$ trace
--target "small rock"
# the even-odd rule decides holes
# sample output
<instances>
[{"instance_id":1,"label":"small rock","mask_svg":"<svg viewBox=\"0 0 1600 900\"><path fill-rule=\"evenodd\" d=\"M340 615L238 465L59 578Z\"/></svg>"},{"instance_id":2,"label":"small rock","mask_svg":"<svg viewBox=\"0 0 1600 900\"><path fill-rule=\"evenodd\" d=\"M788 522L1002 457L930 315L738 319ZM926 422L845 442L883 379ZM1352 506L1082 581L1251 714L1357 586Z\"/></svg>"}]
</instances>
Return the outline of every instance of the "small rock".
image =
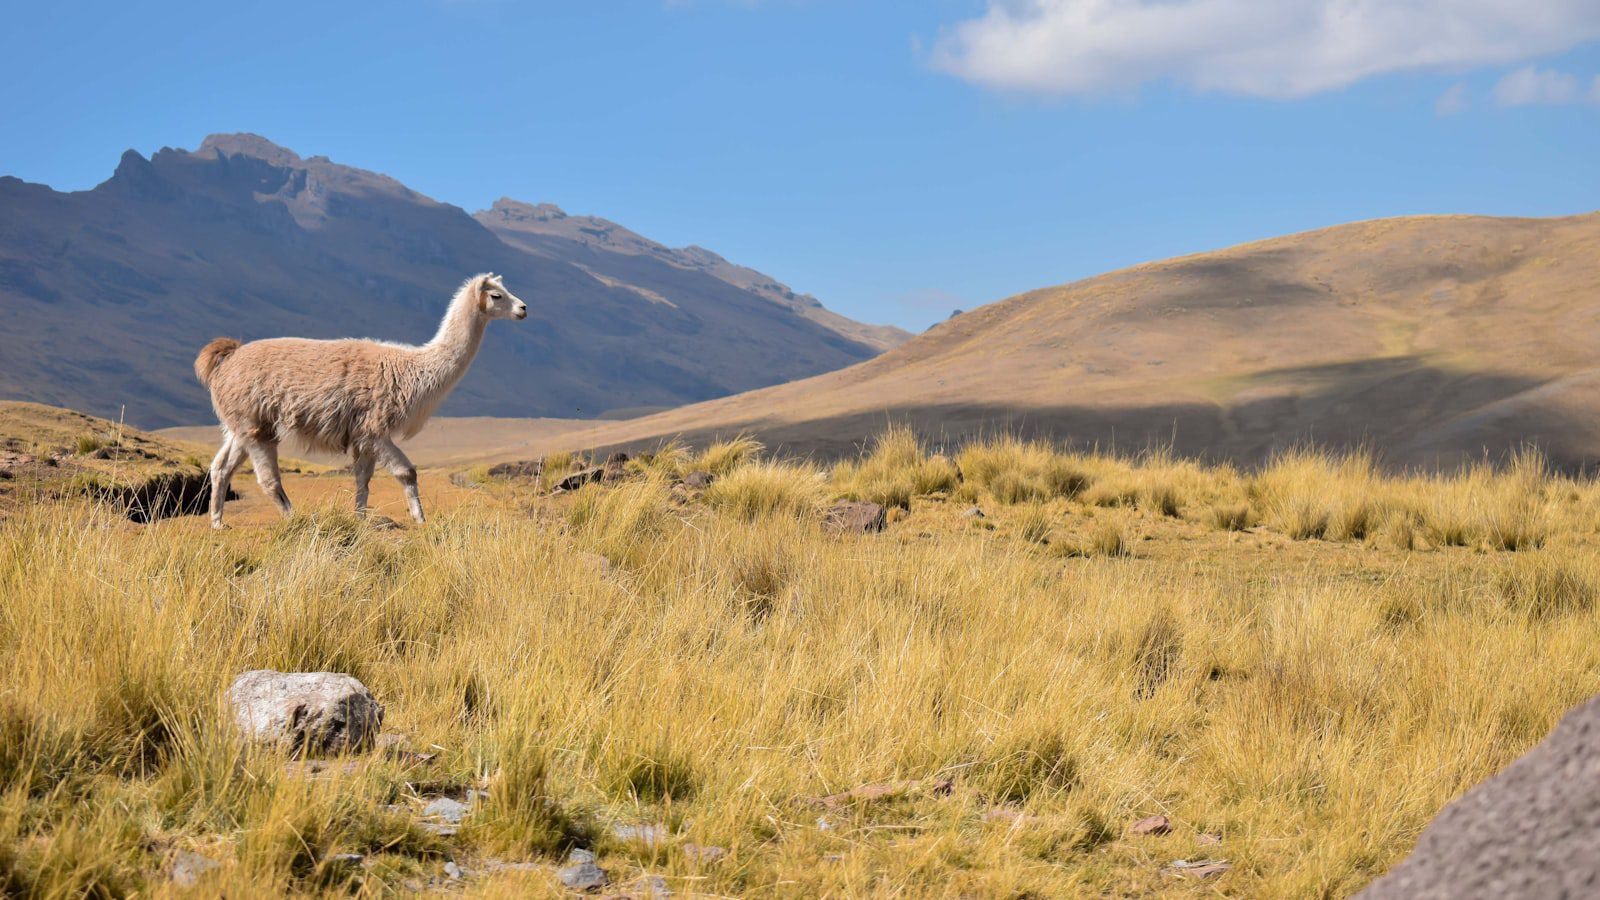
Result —
<instances>
[{"instance_id":1,"label":"small rock","mask_svg":"<svg viewBox=\"0 0 1600 900\"><path fill-rule=\"evenodd\" d=\"M666 828L660 825L643 823L644 824L615 824L612 829L613 834L619 841L640 843L651 846L659 845L666 842L668 835Z\"/></svg>"},{"instance_id":2,"label":"small rock","mask_svg":"<svg viewBox=\"0 0 1600 900\"><path fill-rule=\"evenodd\" d=\"M686 474L683 478L683 485L692 490L705 490L714 482L715 477L712 473L705 471L694 471Z\"/></svg>"},{"instance_id":3,"label":"small rock","mask_svg":"<svg viewBox=\"0 0 1600 900\"><path fill-rule=\"evenodd\" d=\"M496 859L485 859L482 864L484 868L492 872L515 871L539 871L545 867L539 862L508 862Z\"/></svg>"},{"instance_id":4,"label":"small rock","mask_svg":"<svg viewBox=\"0 0 1600 900\"><path fill-rule=\"evenodd\" d=\"M466 489L475 489L479 486L469 478L466 472L459 471L452 473L449 477L449 481L455 486Z\"/></svg>"},{"instance_id":5,"label":"small rock","mask_svg":"<svg viewBox=\"0 0 1600 900\"><path fill-rule=\"evenodd\" d=\"M500 463L490 467L486 472L490 477L501 478L537 478L541 476L543 471L543 459L538 460L525 460L513 462Z\"/></svg>"},{"instance_id":6,"label":"small rock","mask_svg":"<svg viewBox=\"0 0 1600 900\"><path fill-rule=\"evenodd\" d=\"M1205 878L1221 875L1230 869L1231 865L1227 860L1215 859L1192 861L1179 859L1175 861L1169 866L1169 870L1180 877Z\"/></svg>"},{"instance_id":7,"label":"small rock","mask_svg":"<svg viewBox=\"0 0 1600 900\"><path fill-rule=\"evenodd\" d=\"M374 530L387 531L402 530L403 526L394 519L387 516L377 515L373 515L368 519L368 523Z\"/></svg>"},{"instance_id":8,"label":"small rock","mask_svg":"<svg viewBox=\"0 0 1600 900\"><path fill-rule=\"evenodd\" d=\"M463 873L458 864L453 861L449 861L444 864L443 870L447 878L452 881L463 879Z\"/></svg>"},{"instance_id":9,"label":"small rock","mask_svg":"<svg viewBox=\"0 0 1600 900\"><path fill-rule=\"evenodd\" d=\"M1209 846L1220 845L1223 839L1221 835L1212 833L1200 833L1197 838L1197 844L1204 846Z\"/></svg>"},{"instance_id":10,"label":"small rock","mask_svg":"<svg viewBox=\"0 0 1600 900\"><path fill-rule=\"evenodd\" d=\"M978 506L974 506L967 509L961 513L961 518L975 518L979 519L986 518L986 514Z\"/></svg>"},{"instance_id":11,"label":"small rock","mask_svg":"<svg viewBox=\"0 0 1600 900\"><path fill-rule=\"evenodd\" d=\"M1166 815L1155 815L1134 822L1129 828L1129 832L1134 835L1165 835L1171 831L1170 821Z\"/></svg>"},{"instance_id":12,"label":"small rock","mask_svg":"<svg viewBox=\"0 0 1600 900\"><path fill-rule=\"evenodd\" d=\"M684 856L691 861L706 863L719 861L727 856L727 850L723 847L712 845L701 845L690 843L683 845Z\"/></svg>"},{"instance_id":13,"label":"small rock","mask_svg":"<svg viewBox=\"0 0 1600 900\"><path fill-rule=\"evenodd\" d=\"M244 738L252 742L275 744L296 754L329 754L364 750L372 744L382 724L383 710L361 682L346 674L324 672L304 673L283 673L267 670L245 672L236 678L228 692L236 722Z\"/></svg>"},{"instance_id":14,"label":"small rock","mask_svg":"<svg viewBox=\"0 0 1600 900\"><path fill-rule=\"evenodd\" d=\"M469 805L448 797L438 797L427 804L422 811L423 817L436 820L447 824L456 825L460 823L469 811Z\"/></svg>"},{"instance_id":15,"label":"small rock","mask_svg":"<svg viewBox=\"0 0 1600 900\"><path fill-rule=\"evenodd\" d=\"M219 868L220 863L200 854L185 850L180 850L169 865L168 873L170 880L176 885L186 888L194 887L208 873Z\"/></svg>"},{"instance_id":16,"label":"small rock","mask_svg":"<svg viewBox=\"0 0 1600 900\"><path fill-rule=\"evenodd\" d=\"M551 492L564 492L577 490L588 483L601 481L606 471L603 467L589 467L567 475L554 485Z\"/></svg>"},{"instance_id":17,"label":"small rock","mask_svg":"<svg viewBox=\"0 0 1600 900\"><path fill-rule=\"evenodd\" d=\"M841 501L826 509L824 523L825 530L838 534L882 532L887 524L887 512L882 505L866 501Z\"/></svg>"},{"instance_id":18,"label":"small rock","mask_svg":"<svg viewBox=\"0 0 1600 900\"><path fill-rule=\"evenodd\" d=\"M832 823L825 817L819 817L816 821L816 827L822 831L830 831L833 827Z\"/></svg>"},{"instance_id":19,"label":"small rock","mask_svg":"<svg viewBox=\"0 0 1600 900\"><path fill-rule=\"evenodd\" d=\"M441 837L450 837L459 833L459 827L451 825L438 823L422 823L420 827L426 831Z\"/></svg>"},{"instance_id":20,"label":"small rock","mask_svg":"<svg viewBox=\"0 0 1600 900\"><path fill-rule=\"evenodd\" d=\"M657 874L646 874L635 880L629 887L629 894L644 897L671 897L671 891L665 878Z\"/></svg>"},{"instance_id":21,"label":"small rock","mask_svg":"<svg viewBox=\"0 0 1600 900\"><path fill-rule=\"evenodd\" d=\"M365 858L360 854L354 853L342 853L331 856L330 861L336 864L352 868L359 867Z\"/></svg>"},{"instance_id":22,"label":"small rock","mask_svg":"<svg viewBox=\"0 0 1600 900\"><path fill-rule=\"evenodd\" d=\"M594 862L595 857L592 852L584 850L573 850L569 857L569 865L559 870L557 875L562 884L570 890L579 891L589 891L596 890L609 884L609 876Z\"/></svg>"}]
</instances>

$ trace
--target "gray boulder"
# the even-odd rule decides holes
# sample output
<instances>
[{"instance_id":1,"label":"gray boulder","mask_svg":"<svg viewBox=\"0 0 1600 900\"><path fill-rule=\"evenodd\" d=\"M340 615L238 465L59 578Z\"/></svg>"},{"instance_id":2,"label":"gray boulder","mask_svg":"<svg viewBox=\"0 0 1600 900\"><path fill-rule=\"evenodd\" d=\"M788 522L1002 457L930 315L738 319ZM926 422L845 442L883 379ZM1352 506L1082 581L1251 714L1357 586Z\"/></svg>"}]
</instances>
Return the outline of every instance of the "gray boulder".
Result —
<instances>
[{"instance_id":1,"label":"gray boulder","mask_svg":"<svg viewBox=\"0 0 1600 900\"><path fill-rule=\"evenodd\" d=\"M1403 898L1575 898L1600 896L1600 747L1600 698L1593 699L1569 713L1543 742L1500 772L1448 805L1423 832L1411 855L1359 895L1367 900L1399 900Z\"/></svg>"},{"instance_id":2,"label":"gray boulder","mask_svg":"<svg viewBox=\"0 0 1600 900\"><path fill-rule=\"evenodd\" d=\"M384 711L361 682L349 675L325 672L305 673L284 673L268 670L254 670L238 675L227 693L240 733L249 742L277 745L298 755L317 755L359 751L371 747L380 730Z\"/></svg>"}]
</instances>

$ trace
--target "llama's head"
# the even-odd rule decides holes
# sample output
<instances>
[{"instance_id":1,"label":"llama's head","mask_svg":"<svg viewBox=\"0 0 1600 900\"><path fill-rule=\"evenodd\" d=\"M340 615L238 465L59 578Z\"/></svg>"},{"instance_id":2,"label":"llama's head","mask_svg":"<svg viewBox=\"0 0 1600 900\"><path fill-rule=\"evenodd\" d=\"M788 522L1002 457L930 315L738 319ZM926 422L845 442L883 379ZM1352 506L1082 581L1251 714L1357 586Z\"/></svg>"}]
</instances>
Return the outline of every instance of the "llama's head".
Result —
<instances>
[{"instance_id":1,"label":"llama's head","mask_svg":"<svg viewBox=\"0 0 1600 900\"><path fill-rule=\"evenodd\" d=\"M501 318L525 319L528 314L527 304L506 290L498 275L487 273L473 278L470 287L476 293L479 310L487 317L492 319Z\"/></svg>"}]
</instances>

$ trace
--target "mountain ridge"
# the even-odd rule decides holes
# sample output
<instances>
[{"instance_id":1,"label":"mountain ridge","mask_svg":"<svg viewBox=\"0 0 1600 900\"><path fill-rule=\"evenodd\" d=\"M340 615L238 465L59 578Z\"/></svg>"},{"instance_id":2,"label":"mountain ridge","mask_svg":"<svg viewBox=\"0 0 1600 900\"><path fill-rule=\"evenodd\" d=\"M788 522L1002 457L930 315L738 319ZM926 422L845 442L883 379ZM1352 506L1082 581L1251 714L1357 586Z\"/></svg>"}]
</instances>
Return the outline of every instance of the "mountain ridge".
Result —
<instances>
[{"instance_id":1,"label":"mountain ridge","mask_svg":"<svg viewBox=\"0 0 1600 900\"><path fill-rule=\"evenodd\" d=\"M496 270L532 305L533 319L518 326L491 330L473 370L442 410L452 415L587 416L618 408L667 407L811 375L869 358L881 348L745 289L699 272L653 267L646 289L669 299L668 304L647 303L634 285L549 250L536 253L510 245L460 208L416 192L386 175L297 153L254 134L209 135L194 152L165 147L146 157L128 150L107 180L85 191L60 192L11 177L0 178L0 298L11 325L0 337L0 398L32 400L115 416L125 404L129 420L151 427L208 420L210 403L187 371L198 346L220 333L247 339L287 335L321 338L362 336L409 342L427 340L456 285L476 271Z\"/></svg>"}]
</instances>

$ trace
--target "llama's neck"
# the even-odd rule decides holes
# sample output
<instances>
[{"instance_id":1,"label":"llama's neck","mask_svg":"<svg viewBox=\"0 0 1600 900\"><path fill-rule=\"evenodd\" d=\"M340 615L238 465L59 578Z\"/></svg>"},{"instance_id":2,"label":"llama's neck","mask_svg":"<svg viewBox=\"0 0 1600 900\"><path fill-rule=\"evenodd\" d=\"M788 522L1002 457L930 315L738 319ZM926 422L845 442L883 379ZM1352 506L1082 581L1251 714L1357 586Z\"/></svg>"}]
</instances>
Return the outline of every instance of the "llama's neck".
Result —
<instances>
[{"instance_id":1,"label":"llama's neck","mask_svg":"<svg viewBox=\"0 0 1600 900\"><path fill-rule=\"evenodd\" d=\"M464 290L454 298L434 338L418 350L416 375L417 399L425 416L463 376L480 348L487 322L477 309L476 296Z\"/></svg>"}]
</instances>

